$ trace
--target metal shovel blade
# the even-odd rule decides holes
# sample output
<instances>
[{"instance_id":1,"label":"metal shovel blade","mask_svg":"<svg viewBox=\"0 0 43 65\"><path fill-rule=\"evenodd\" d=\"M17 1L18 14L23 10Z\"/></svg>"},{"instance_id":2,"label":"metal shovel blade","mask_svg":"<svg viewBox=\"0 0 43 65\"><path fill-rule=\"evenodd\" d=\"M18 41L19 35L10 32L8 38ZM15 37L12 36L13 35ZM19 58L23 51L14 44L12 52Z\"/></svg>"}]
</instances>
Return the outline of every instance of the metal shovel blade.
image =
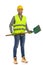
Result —
<instances>
[{"instance_id":1,"label":"metal shovel blade","mask_svg":"<svg viewBox=\"0 0 43 65\"><path fill-rule=\"evenodd\" d=\"M40 25L37 25L37 26L33 28L33 32L36 34L41 31Z\"/></svg>"}]
</instances>

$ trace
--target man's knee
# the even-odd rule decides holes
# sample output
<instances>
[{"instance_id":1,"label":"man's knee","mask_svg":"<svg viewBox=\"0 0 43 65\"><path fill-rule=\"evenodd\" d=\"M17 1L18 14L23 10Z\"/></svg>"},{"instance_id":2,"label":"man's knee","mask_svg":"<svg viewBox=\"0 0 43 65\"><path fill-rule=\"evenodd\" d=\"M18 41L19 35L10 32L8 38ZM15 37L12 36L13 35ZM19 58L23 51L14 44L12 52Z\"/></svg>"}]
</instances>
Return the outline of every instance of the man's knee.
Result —
<instances>
[{"instance_id":1,"label":"man's knee","mask_svg":"<svg viewBox=\"0 0 43 65\"><path fill-rule=\"evenodd\" d=\"M18 48L18 45L15 45L14 47L15 49Z\"/></svg>"}]
</instances>

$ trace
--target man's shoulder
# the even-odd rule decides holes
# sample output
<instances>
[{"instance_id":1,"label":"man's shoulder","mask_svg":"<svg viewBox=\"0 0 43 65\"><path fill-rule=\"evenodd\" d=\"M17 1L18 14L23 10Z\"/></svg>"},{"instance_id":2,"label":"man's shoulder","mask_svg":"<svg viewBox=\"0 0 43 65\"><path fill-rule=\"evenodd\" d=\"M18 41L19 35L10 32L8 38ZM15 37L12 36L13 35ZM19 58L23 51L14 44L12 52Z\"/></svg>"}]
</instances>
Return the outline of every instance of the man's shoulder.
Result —
<instances>
[{"instance_id":1,"label":"man's shoulder","mask_svg":"<svg viewBox=\"0 0 43 65\"><path fill-rule=\"evenodd\" d=\"M14 14L13 19L15 16Z\"/></svg>"}]
</instances>

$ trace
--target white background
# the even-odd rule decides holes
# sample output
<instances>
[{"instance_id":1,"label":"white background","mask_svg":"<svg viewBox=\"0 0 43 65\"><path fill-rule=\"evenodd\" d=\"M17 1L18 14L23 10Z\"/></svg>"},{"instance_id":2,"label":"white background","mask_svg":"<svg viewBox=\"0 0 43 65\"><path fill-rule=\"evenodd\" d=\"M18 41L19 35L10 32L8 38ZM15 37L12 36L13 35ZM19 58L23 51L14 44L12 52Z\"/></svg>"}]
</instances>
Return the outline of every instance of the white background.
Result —
<instances>
[{"instance_id":1,"label":"white background","mask_svg":"<svg viewBox=\"0 0 43 65\"><path fill-rule=\"evenodd\" d=\"M41 28L42 31L37 34L32 33L34 34L26 34L25 49L26 57L29 62L26 64L25 63L23 64L21 61L21 56L20 47L20 43L19 45L17 54L18 62L19 64L17 65L24 65L24 64L27 65L43 65L43 0L0 0L0 65L14 65L13 62L13 52L14 40L13 36L6 37L5 34L6 34L10 33L9 28L9 24L12 18L16 13L17 15L17 10L16 10L18 5L20 5L20 4L24 7L24 11L23 14L26 15L27 19L28 28L31 30L36 26L39 24Z\"/></svg>"}]
</instances>

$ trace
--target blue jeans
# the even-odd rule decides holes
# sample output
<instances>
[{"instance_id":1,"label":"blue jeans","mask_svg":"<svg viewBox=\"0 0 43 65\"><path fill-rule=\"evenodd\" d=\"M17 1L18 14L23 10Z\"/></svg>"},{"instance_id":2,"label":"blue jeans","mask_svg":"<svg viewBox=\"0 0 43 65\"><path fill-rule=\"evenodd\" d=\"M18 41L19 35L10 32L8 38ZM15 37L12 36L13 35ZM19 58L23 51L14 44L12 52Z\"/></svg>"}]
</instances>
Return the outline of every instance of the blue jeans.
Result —
<instances>
[{"instance_id":1,"label":"blue jeans","mask_svg":"<svg viewBox=\"0 0 43 65\"><path fill-rule=\"evenodd\" d=\"M25 56L24 46L25 40L25 34L21 35L16 35L14 36L15 42L14 41L15 45L14 43L13 53L13 57L16 57L17 53L18 43L19 45L19 39L20 41L21 51L21 55L22 57Z\"/></svg>"}]
</instances>

